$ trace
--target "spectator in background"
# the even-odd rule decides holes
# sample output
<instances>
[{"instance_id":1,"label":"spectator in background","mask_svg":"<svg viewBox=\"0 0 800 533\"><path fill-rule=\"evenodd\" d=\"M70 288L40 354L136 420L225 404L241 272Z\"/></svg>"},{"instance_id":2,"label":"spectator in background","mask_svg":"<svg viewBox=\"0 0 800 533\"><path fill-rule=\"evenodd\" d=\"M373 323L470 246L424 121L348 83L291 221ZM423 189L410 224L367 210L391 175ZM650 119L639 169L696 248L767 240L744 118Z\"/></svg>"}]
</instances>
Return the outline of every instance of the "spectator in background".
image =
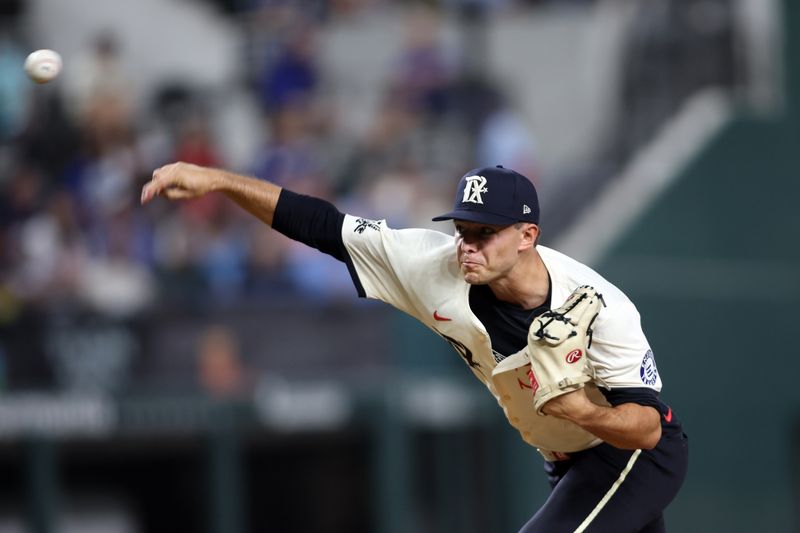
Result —
<instances>
[{"instance_id":1,"label":"spectator in background","mask_svg":"<svg viewBox=\"0 0 800 533\"><path fill-rule=\"evenodd\" d=\"M212 134L208 115L204 109L199 109L187 115L180 124L179 136L176 143L175 155L183 160L197 162L203 161L208 165L216 166L220 164L221 160L217 153L216 145Z\"/></svg>"},{"instance_id":2,"label":"spectator in background","mask_svg":"<svg viewBox=\"0 0 800 533\"><path fill-rule=\"evenodd\" d=\"M476 143L476 149L478 161L481 166L489 166L498 161L505 161L511 167L517 169L524 175L528 176L536 184L540 174L536 157L537 149L535 139L523 117L514 106L509 105L505 98L497 91L493 91L493 95L489 98L488 113L484 118L478 132Z\"/></svg>"},{"instance_id":3,"label":"spectator in background","mask_svg":"<svg viewBox=\"0 0 800 533\"><path fill-rule=\"evenodd\" d=\"M73 119L80 123L91 124L96 120L103 120L104 132L109 127L121 122L123 127L130 121L129 115L133 110L131 106L134 83L121 59L119 42L116 35L110 31L105 31L95 35L89 48L70 61L70 68L64 71L61 84L63 88L67 109Z\"/></svg>"},{"instance_id":4,"label":"spectator in background","mask_svg":"<svg viewBox=\"0 0 800 533\"><path fill-rule=\"evenodd\" d=\"M2 255L6 286L13 295L28 302L48 305L57 302L65 297L75 296L77 280L64 274L71 269L72 261L65 260L65 251L77 225L74 221L74 213L59 200L49 201L42 174L29 165L20 165L14 171L2 199L2 218L6 236Z\"/></svg>"},{"instance_id":5,"label":"spectator in background","mask_svg":"<svg viewBox=\"0 0 800 533\"><path fill-rule=\"evenodd\" d=\"M392 85L384 92L381 104L377 110L370 126L350 158L338 180L338 193L347 194L356 188L367 189L370 181L385 171L423 165L424 142L421 112L412 102L411 96L400 87Z\"/></svg>"},{"instance_id":6,"label":"spectator in background","mask_svg":"<svg viewBox=\"0 0 800 533\"><path fill-rule=\"evenodd\" d=\"M118 43L112 33L102 33L97 36L88 55L76 58L72 67L66 72L63 84L67 114L73 118L80 132L81 148L75 156L66 178L78 197L85 225L100 232L93 235L92 244L94 253L106 253L107 245L101 231L110 218L130 204L126 197L130 188L134 186L140 170L136 144L137 136L130 81L124 73L125 69L119 58Z\"/></svg>"},{"instance_id":7,"label":"spectator in background","mask_svg":"<svg viewBox=\"0 0 800 533\"><path fill-rule=\"evenodd\" d=\"M82 287L88 282L86 268L88 261L88 252L78 224L75 205L73 199L66 190L60 189L49 196L44 209L18 226L16 235L19 240L14 244L19 254L17 268L16 289L32 301L36 301L47 307L65 305L74 305L82 300Z\"/></svg>"},{"instance_id":8,"label":"spectator in background","mask_svg":"<svg viewBox=\"0 0 800 533\"><path fill-rule=\"evenodd\" d=\"M0 227L10 227L35 215L41 208L47 190L45 179L42 172L31 164L19 162L11 166L10 171L4 178L3 184L3 193L0 197Z\"/></svg>"},{"instance_id":9,"label":"spectator in background","mask_svg":"<svg viewBox=\"0 0 800 533\"><path fill-rule=\"evenodd\" d=\"M243 295L246 287L247 275L246 267L249 241L244 230L248 227L243 221L241 216L228 206L219 206L201 228L197 245L195 260L207 290L215 300L215 304L235 304Z\"/></svg>"},{"instance_id":10,"label":"spectator in background","mask_svg":"<svg viewBox=\"0 0 800 533\"><path fill-rule=\"evenodd\" d=\"M405 94L413 106L420 110L424 116L431 118L440 118L448 109L448 92L453 79L454 69L447 57L441 43L441 27L438 14L434 10L420 5L413 10L406 24L406 36L404 46L394 64L390 84Z\"/></svg>"},{"instance_id":11,"label":"spectator in background","mask_svg":"<svg viewBox=\"0 0 800 533\"><path fill-rule=\"evenodd\" d=\"M202 333L198 343L197 380L201 389L210 396L218 398L232 398L244 394L246 385L245 370L242 361L239 342L234 333L231 329L221 325L211 325Z\"/></svg>"},{"instance_id":12,"label":"spectator in background","mask_svg":"<svg viewBox=\"0 0 800 533\"><path fill-rule=\"evenodd\" d=\"M272 232L266 232L252 225L247 228L246 234L248 238L247 247L249 252L247 258L247 295L256 299L273 300L277 296L291 293L294 289L288 281L290 271L288 255L291 242Z\"/></svg>"},{"instance_id":13,"label":"spectator in background","mask_svg":"<svg viewBox=\"0 0 800 533\"><path fill-rule=\"evenodd\" d=\"M286 40L280 48L276 59L270 59L263 72L259 85L259 93L260 101L265 112L275 112L289 105L300 101L309 102L313 97L319 81L319 74L315 59L316 50L315 29L308 21L299 21L291 25L287 34Z\"/></svg>"},{"instance_id":14,"label":"spectator in background","mask_svg":"<svg viewBox=\"0 0 800 533\"><path fill-rule=\"evenodd\" d=\"M216 144L210 131L209 118L202 105L196 104L188 104L184 112L175 117L176 138L174 144L174 157L197 164L201 161L205 161L205 165L215 167L224 164L217 152ZM220 209L220 198L214 194L207 197L186 203L180 211L180 216L185 218L188 226L204 225L217 216Z\"/></svg>"},{"instance_id":15,"label":"spectator in background","mask_svg":"<svg viewBox=\"0 0 800 533\"><path fill-rule=\"evenodd\" d=\"M264 118L265 124L269 131L269 139L265 147L259 153L253 165L253 173L258 177L273 176L278 183L291 184L300 189L315 187L316 182L327 183L327 176L323 175L323 171L319 162L314 125L315 118L309 102L298 99L287 103Z\"/></svg>"},{"instance_id":16,"label":"spectator in background","mask_svg":"<svg viewBox=\"0 0 800 533\"><path fill-rule=\"evenodd\" d=\"M18 159L18 163L24 166L35 164L36 170L42 173L46 189L63 181L65 173L78 156L80 148L80 137L77 126L65 110L62 96L51 87L37 88L33 91L29 91L24 126L20 134L14 141L14 157Z\"/></svg>"},{"instance_id":17,"label":"spectator in background","mask_svg":"<svg viewBox=\"0 0 800 533\"><path fill-rule=\"evenodd\" d=\"M320 160L320 147L316 140L322 121L317 104L320 76L316 62L316 29L311 22L294 13L286 22L284 42L280 45L277 57L269 59L265 65L258 89L259 98L264 114L267 144L254 163L253 171L256 176L265 177L303 189L316 187L315 182L328 182L328 177L323 172Z\"/></svg>"}]
</instances>

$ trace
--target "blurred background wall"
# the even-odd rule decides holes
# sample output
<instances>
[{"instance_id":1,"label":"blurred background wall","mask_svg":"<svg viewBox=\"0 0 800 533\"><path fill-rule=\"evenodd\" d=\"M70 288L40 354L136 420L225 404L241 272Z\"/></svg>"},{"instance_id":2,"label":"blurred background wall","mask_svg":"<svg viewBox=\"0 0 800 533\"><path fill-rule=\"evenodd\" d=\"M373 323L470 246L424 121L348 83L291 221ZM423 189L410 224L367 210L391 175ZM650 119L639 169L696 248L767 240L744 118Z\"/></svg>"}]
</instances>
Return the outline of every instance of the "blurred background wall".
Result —
<instances>
[{"instance_id":1,"label":"blurred background wall","mask_svg":"<svg viewBox=\"0 0 800 533\"><path fill-rule=\"evenodd\" d=\"M665 381L663 397L683 419L692 443L692 465L685 487L666 514L672 532L800 531L800 455L795 328L798 281L798 73L800 10L788 0L446 0L419 2L392 0L106 0L0 0L0 476L0 533L22 532L499 532L517 531L548 495L539 457L509 428L489 396L441 339L385 306L358 300L344 266L266 229L218 196L185 203L138 205L138 191L156 167L175 160L225 167L331 200L345 212L385 219L392 225L447 229L429 218L449 205L456 178L477 165L503 164L528 174L541 192L543 241L595 266L636 301ZM45 46L63 53L65 71L51 84L37 86L25 78L21 66L28 52Z\"/></svg>"}]
</instances>

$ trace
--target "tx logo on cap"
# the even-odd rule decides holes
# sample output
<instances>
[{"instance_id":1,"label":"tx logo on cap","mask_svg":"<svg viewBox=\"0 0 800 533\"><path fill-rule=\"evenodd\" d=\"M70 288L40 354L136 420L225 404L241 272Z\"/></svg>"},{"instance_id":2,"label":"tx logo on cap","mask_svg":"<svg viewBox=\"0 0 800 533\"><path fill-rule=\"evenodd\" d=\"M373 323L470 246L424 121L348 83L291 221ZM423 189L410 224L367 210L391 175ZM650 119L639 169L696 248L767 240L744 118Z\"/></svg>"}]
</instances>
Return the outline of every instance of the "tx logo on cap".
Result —
<instances>
[{"instance_id":1,"label":"tx logo on cap","mask_svg":"<svg viewBox=\"0 0 800 533\"><path fill-rule=\"evenodd\" d=\"M471 203L483 204L482 194L488 192L488 188L485 187L487 182L486 177L477 175L467 177L463 195L462 203L470 202Z\"/></svg>"}]
</instances>

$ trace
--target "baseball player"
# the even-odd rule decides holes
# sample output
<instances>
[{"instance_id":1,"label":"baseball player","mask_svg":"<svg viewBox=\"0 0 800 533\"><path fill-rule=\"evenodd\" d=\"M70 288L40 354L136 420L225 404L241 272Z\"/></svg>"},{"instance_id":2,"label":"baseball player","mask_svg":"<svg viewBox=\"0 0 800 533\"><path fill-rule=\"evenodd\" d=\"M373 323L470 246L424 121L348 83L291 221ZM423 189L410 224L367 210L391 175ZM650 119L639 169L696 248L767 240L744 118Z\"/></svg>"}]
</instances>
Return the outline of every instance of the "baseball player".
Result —
<instances>
[{"instance_id":1,"label":"baseball player","mask_svg":"<svg viewBox=\"0 0 800 533\"><path fill-rule=\"evenodd\" d=\"M663 511L680 489L687 469L688 441L674 412L658 397L662 385L652 350L641 328L638 310L621 291L590 268L550 248L538 245L540 208L534 184L517 172L498 166L471 170L461 178L456 194L454 210L433 219L453 221L445 232L422 229L392 229L382 222L341 213L331 203L283 189L274 184L216 169L176 163L157 169L142 191L142 204L158 195L181 200L217 190L284 235L305 243L346 263L359 296L379 299L416 318L451 344L472 373L486 386L523 439L542 454L553 490L546 502L521 529L519 533L558 533L563 532L652 533L665 531Z\"/></svg>"}]
</instances>

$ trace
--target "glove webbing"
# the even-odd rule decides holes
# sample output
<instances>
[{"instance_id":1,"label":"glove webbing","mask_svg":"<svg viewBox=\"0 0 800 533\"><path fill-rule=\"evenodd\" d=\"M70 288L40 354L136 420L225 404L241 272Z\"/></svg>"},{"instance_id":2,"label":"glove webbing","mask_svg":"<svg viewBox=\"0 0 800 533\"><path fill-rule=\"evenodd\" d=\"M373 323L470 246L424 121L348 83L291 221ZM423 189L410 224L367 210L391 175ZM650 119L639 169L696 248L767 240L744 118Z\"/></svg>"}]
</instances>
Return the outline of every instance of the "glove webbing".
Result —
<instances>
[{"instance_id":1,"label":"glove webbing","mask_svg":"<svg viewBox=\"0 0 800 533\"><path fill-rule=\"evenodd\" d=\"M569 307L562 312L550 310L541 315L550 319L545 322L539 321L540 326L535 335L541 338L546 338L558 341L560 339L547 334L545 328L554 321L558 321L571 324L570 320L565 316L579 303L588 297L587 293L583 293L571 303ZM588 342L587 349L591 347L593 332L592 326L598 315L595 315L590 322L587 327ZM596 295L605 308L605 302L601 294ZM572 330L567 338L570 338L577 335L577 331Z\"/></svg>"}]
</instances>

